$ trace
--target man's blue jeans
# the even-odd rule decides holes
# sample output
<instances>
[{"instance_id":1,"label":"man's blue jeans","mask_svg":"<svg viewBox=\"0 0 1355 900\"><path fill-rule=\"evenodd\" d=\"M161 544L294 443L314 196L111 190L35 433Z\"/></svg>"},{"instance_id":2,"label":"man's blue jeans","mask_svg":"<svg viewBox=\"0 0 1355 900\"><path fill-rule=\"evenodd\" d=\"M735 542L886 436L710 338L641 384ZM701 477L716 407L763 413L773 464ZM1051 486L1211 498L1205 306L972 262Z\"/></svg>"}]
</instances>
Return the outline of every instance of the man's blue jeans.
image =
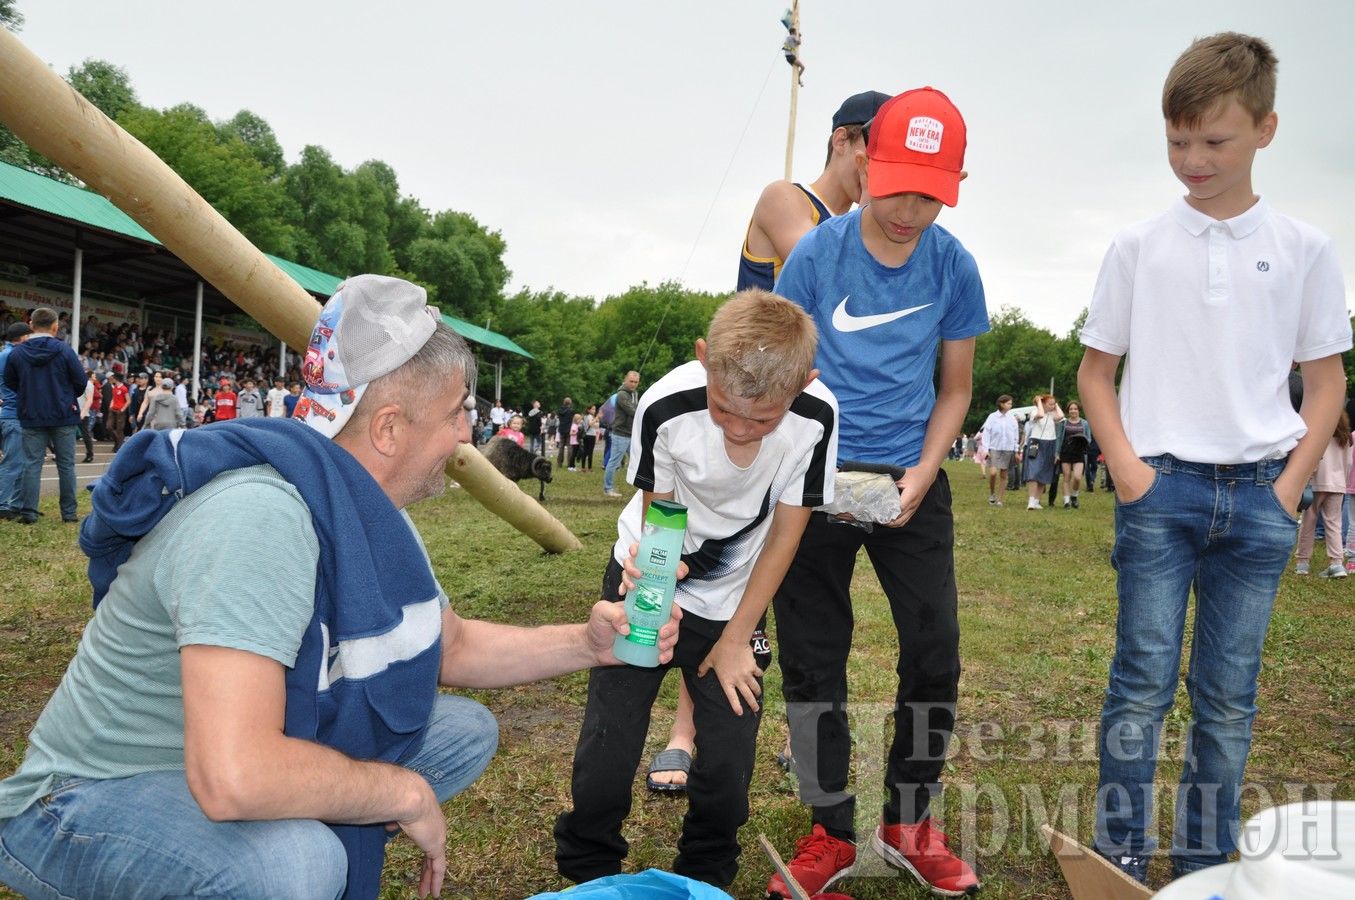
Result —
<instances>
[{"instance_id":1,"label":"man's blue jeans","mask_svg":"<svg viewBox=\"0 0 1355 900\"><path fill-rule=\"evenodd\" d=\"M620 466L623 457L627 455L631 440L631 436L613 435L611 446L604 471L603 486L604 492L613 491L616 473Z\"/></svg>"},{"instance_id":2,"label":"man's blue jeans","mask_svg":"<svg viewBox=\"0 0 1355 900\"><path fill-rule=\"evenodd\" d=\"M22 492L22 479L26 464L23 440L23 431L17 418L1 418L0 423L0 450L4 457L0 461L0 511L17 511L21 508Z\"/></svg>"},{"instance_id":3,"label":"man's blue jeans","mask_svg":"<svg viewBox=\"0 0 1355 900\"><path fill-rule=\"evenodd\" d=\"M77 517L75 462L74 460L77 425L49 427L23 427L23 441L25 464L22 487L21 511L25 517L37 517L41 485L41 476L46 448L50 440L55 454L59 485L59 505L63 520L72 521Z\"/></svg>"},{"instance_id":4,"label":"man's blue jeans","mask_svg":"<svg viewBox=\"0 0 1355 900\"><path fill-rule=\"evenodd\" d=\"M30 898L90 897L149 898L190 896L336 898L345 890L347 858L337 837L322 823L306 819L218 822L207 819L187 788L184 771L177 769L109 780L67 779L17 817L0 823L0 881ZM467 698L439 695L422 746L400 763L427 779L441 802L465 789L485 770L497 746L497 725L490 711Z\"/></svg>"},{"instance_id":5,"label":"man's blue jeans","mask_svg":"<svg viewBox=\"0 0 1355 900\"><path fill-rule=\"evenodd\" d=\"M1272 483L1286 465L1284 459L1232 466L1184 462L1168 455L1144 459L1158 471L1150 488L1139 500L1117 504L1112 564L1118 574L1117 640L1101 721L1100 782L1097 798L1096 848L1106 856L1143 856L1152 853L1153 784L1164 718L1171 707L1178 682L1188 595L1193 587L1197 599L1187 685L1193 713L1183 745L1185 764L1177 794L1171 856L1177 874L1224 862L1236 846L1242 778L1249 749L1262 650L1278 584L1296 541L1299 523L1276 499Z\"/></svg>"}]
</instances>

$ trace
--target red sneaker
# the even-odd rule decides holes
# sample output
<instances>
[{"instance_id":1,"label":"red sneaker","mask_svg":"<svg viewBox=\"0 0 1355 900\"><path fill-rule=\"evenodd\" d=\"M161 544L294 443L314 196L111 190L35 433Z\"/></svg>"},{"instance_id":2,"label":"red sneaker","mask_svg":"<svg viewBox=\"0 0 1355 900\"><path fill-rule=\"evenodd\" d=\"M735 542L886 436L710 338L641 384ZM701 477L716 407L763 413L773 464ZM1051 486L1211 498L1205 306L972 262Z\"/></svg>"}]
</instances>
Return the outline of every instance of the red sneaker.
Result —
<instances>
[{"instance_id":1,"label":"red sneaker","mask_svg":"<svg viewBox=\"0 0 1355 900\"><path fill-rule=\"evenodd\" d=\"M817 895L837 880L849 874L856 860L856 848L853 843L830 836L821 825L815 824L810 835L797 840L794 856L787 862L787 869L808 895ZM785 900L791 896L790 890L778 873L772 877L767 886L767 897Z\"/></svg>"},{"instance_id":2,"label":"red sneaker","mask_svg":"<svg viewBox=\"0 0 1355 900\"><path fill-rule=\"evenodd\" d=\"M943 896L961 896L976 893L981 885L974 871L948 848L948 837L933 825L928 817L916 825L880 825L872 838L872 849L889 864L908 871L935 894Z\"/></svg>"}]
</instances>

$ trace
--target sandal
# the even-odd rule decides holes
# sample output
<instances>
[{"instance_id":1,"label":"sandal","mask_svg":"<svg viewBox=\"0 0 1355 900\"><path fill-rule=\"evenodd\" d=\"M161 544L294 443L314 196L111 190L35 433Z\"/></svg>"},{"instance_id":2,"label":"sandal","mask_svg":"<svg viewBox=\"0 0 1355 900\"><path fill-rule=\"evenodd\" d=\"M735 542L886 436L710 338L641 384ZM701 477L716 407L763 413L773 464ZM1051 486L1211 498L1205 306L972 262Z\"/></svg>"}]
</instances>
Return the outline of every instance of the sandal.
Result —
<instances>
[{"instance_id":1,"label":"sandal","mask_svg":"<svg viewBox=\"0 0 1355 900\"><path fill-rule=\"evenodd\" d=\"M687 774L691 773L692 757L688 751L677 748L668 748L658 753L652 761L648 771L647 784L650 791L662 793L686 793L686 784L656 782L653 778L654 773L672 771Z\"/></svg>"}]
</instances>

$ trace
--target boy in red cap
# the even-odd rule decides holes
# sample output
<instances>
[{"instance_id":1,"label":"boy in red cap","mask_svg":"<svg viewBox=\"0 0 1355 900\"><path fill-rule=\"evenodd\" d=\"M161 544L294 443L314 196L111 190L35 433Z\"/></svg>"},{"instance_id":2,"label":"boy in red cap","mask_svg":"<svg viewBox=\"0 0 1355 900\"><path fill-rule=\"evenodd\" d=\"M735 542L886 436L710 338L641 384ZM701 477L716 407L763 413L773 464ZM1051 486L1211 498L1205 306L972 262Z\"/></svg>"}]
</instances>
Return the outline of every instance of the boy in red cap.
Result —
<instances>
[{"instance_id":1,"label":"boy in red cap","mask_svg":"<svg viewBox=\"0 0 1355 900\"><path fill-rule=\"evenodd\" d=\"M850 763L846 665L854 628L849 584L859 549L864 545L892 609L900 645L894 736L886 767L887 801L872 840L872 848L892 865L908 871L938 895L961 896L979 889L973 869L949 850L946 837L929 817L954 723L960 664L950 488L941 465L970 405L975 338L989 329L983 289L974 259L955 237L934 223L943 205L955 206L963 171L967 126L947 96L930 87L904 93L885 102L869 125L869 143L856 159L870 198L867 206L819 225L800 240L781 272L776 292L802 305L814 319L820 334L816 365L841 405L838 466L852 460L894 470L900 494L898 517L872 532L814 512L775 601L783 685L801 799L812 807L812 833L799 841L788 869L810 894L848 874L856 860L854 797L846 792ZM768 885L769 897L789 897L787 886L778 875Z\"/></svg>"}]
</instances>

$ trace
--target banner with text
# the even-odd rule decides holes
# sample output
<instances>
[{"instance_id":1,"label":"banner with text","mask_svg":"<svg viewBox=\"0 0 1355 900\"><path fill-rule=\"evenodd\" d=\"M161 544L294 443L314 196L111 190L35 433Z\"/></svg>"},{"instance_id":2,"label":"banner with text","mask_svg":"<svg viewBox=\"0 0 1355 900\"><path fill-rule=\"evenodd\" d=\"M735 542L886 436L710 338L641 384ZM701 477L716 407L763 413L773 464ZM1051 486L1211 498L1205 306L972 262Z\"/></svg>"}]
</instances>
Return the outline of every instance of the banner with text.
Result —
<instances>
[{"instance_id":1,"label":"banner with text","mask_svg":"<svg viewBox=\"0 0 1355 900\"><path fill-rule=\"evenodd\" d=\"M72 313L73 303L71 295L29 285L0 281L0 303L14 310L29 310L42 306L54 309L58 312ZM82 297L81 312L82 320L93 314L99 322L114 322L120 324L128 324L139 327L141 323L141 314L139 308L88 297Z\"/></svg>"}]
</instances>

